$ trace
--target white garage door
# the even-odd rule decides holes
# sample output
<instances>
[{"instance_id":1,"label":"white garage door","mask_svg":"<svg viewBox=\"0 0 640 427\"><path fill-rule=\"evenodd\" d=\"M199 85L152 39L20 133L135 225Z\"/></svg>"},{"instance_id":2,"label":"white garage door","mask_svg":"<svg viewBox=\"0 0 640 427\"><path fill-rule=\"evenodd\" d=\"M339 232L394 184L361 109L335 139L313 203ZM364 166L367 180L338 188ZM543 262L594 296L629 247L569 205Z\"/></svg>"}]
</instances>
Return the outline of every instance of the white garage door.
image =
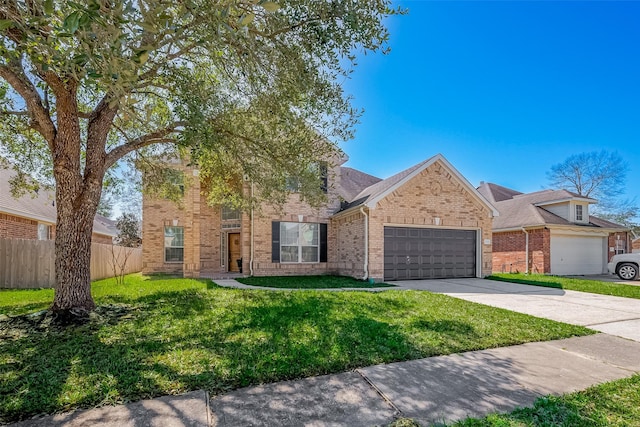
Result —
<instances>
[{"instance_id":1,"label":"white garage door","mask_svg":"<svg viewBox=\"0 0 640 427\"><path fill-rule=\"evenodd\" d=\"M603 274L605 253L604 252L604 237L571 236L551 235L551 274L563 275Z\"/></svg>"}]
</instances>

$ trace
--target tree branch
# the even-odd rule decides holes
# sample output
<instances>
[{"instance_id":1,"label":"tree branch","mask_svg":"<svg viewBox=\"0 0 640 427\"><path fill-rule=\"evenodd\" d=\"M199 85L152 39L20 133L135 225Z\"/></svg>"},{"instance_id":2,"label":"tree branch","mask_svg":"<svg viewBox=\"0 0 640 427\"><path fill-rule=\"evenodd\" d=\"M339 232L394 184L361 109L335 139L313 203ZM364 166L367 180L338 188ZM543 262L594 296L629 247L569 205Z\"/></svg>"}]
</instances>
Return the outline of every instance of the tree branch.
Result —
<instances>
[{"instance_id":1,"label":"tree branch","mask_svg":"<svg viewBox=\"0 0 640 427\"><path fill-rule=\"evenodd\" d=\"M26 116L30 115L29 111L10 111L4 110L6 111L0 111L0 114L3 115L9 115L22 116Z\"/></svg>"},{"instance_id":2,"label":"tree branch","mask_svg":"<svg viewBox=\"0 0 640 427\"><path fill-rule=\"evenodd\" d=\"M177 122L170 126L142 136L129 141L126 143L116 147L106 154L105 166L105 170L112 166L115 162L127 154L149 145L165 142L173 142L175 139L167 137L171 134L177 132L179 127L184 126L184 122Z\"/></svg>"},{"instance_id":3,"label":"tree branch","mask_svg":"<svg viewBox=\"0 0 640 427\"><path fill-rule=\"evenodd\" d=\"M0 77L7 81L11 86L24 100L31 119L30 125L44 137L51 149L53 149L53 144L57 131L48 111L43 105L39 93L33 84L27 77L21 65L15 61L8 65L0 65Z\"/></svg>"}]
</instances>

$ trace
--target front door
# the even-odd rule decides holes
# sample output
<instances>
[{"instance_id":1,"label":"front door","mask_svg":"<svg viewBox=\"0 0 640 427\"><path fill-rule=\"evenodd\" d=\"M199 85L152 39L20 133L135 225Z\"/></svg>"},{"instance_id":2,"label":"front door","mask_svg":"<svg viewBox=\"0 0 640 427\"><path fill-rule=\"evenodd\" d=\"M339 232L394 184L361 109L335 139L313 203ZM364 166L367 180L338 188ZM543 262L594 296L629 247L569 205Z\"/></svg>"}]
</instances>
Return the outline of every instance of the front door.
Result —
<instances>
[{"instance_id":1,"label":"front door","mask_svg":"<svg viewBox=\"0 0 640 427\"><path fill-rule=\"evenodd\" d=\"M240 233L228 233L228 264L230 272L240 272L237 260L241 259Z\"/></svg>"}]
</instances>

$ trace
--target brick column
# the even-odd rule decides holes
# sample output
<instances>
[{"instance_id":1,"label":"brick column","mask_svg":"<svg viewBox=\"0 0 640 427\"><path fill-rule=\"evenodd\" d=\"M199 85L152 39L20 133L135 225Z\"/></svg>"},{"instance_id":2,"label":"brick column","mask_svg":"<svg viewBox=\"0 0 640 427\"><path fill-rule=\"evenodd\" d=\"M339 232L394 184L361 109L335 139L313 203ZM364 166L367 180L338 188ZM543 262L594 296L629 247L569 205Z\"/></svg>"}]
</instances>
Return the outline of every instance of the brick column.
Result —
<instances>
[{"instance_id":1,"label":"brick column","mask_svg":"<svg viewBox=\"0 0 640 427\"><path fill-rule=\"evenodd\" d=\"M201 199L200 195L201 191L198 170L193 170L191 181L186 189L184 201L185 205L184 245L184 258L183 273L184 277L198 278L200 274L200 207Z\"/></svg>"}]
</instances>

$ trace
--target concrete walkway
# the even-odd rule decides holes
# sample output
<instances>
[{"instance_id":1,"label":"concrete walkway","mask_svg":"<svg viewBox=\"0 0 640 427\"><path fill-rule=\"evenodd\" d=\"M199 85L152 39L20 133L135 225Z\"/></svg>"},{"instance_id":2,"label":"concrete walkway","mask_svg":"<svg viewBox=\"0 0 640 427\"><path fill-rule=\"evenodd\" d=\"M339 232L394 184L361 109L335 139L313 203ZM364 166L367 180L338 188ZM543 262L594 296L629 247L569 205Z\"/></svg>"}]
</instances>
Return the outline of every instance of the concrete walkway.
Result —
<instances>
[{"instance_id":1,"label":"concrete walkway","mask_svg":"<svg viewBox=\"0 0 640 427\"><path fill-rule=\"evenodd\" d=\"M106 407L30 420L14 425L22 427L66 426L71 427L88 426L112 427L127 426L214 426L218 427L263 426L345 426L360 427L385 426L399 416L414 418L424 426L457 420L471 416L480 417L492 412L505 412L521 406L530 406L539 396L565 393L583 389L595 384L626 377L640 371L640 343L604 334L486 350L361 368L356 371L241 389L210 399L203 390L180 396L171 396L114 407Z\"/></svg>"}]
</instances>

